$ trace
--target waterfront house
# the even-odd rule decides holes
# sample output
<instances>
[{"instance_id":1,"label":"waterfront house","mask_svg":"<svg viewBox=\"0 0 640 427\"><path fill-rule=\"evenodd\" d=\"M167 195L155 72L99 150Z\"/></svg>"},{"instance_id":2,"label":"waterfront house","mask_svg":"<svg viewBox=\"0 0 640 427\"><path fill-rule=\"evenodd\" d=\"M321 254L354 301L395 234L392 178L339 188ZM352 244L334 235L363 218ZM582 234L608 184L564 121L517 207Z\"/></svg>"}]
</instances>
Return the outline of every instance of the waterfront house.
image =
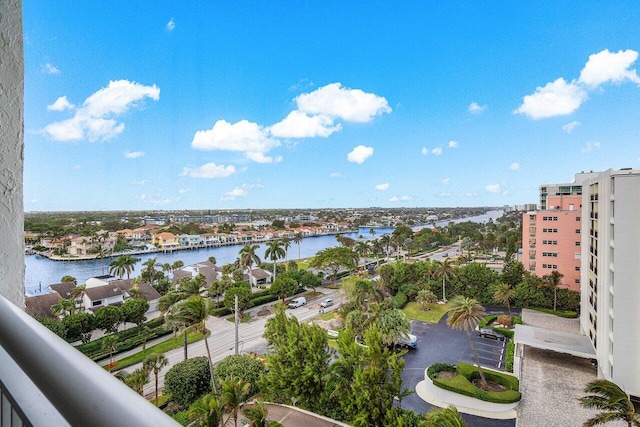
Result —
<instances>
[{"instance_id":1,"label":"waterfront house","mask_svg":"<svg viewBox=\"0 0 640 427\"><path fill-rule=\"evenodd\" d=\"M162 250L171 250L179 248L180 244L178 239L173 233L165 232L160 232L162 233L153 234L152 239L152 243L157 247Z\"/></svg>"},{"instance_id":2,"label":"waterfront house","mask_svg":"<svg viewBox=\"0 0 640 427\"><path fill-rule=\"evenodd\" d=\"M26 313L35 318L45 318L58 319L52 312L52 307L60 302L61 295L54 291L53 292L31 296L25 296L25 309Z\"/></svg>"}]
</instances>

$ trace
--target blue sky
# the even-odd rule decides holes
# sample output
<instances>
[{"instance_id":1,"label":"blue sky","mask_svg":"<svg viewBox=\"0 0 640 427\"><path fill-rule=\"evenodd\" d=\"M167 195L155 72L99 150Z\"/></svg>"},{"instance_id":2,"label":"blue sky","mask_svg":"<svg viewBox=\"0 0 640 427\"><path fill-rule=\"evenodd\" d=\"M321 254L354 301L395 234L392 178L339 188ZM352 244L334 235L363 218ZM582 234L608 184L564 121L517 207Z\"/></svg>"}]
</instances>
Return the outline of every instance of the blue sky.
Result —
<instances>
[{"instance_id":1,"label":"blue sky","mask_svg":"<svg viewBox=\"0 0 640 427\"><path fill-rule=\"evenodd\" d=\"M325 1L275 2L129 1L85 2L24 0L25 67L25 211L98 210L368 207L490 206L536 202L539 184L571 181L575 172L640 166L640 79L636 71L640 46L640 5L636 2L455 2L357 2Z\"/></svg>"}]
</instances>

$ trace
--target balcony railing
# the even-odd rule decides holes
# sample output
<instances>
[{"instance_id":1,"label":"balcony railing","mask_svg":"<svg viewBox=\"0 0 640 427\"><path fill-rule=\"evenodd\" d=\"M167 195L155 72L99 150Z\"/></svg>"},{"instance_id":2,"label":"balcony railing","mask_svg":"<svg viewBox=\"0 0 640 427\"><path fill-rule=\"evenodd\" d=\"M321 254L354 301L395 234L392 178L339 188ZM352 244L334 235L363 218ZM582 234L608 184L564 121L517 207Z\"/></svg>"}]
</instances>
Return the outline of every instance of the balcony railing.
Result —
<instances>
[{"instance_id":1,"label":"balcony railing","mask_svg":"<svg viewBox=\"0 0 640 427\"><path fill-rule=\"evenodd\" d=\"M18 426L177 426L176 422L70 345L4 298L0 296L0 379L1 406L0 421L2 425Z\"/></svg>"}]
</instances>

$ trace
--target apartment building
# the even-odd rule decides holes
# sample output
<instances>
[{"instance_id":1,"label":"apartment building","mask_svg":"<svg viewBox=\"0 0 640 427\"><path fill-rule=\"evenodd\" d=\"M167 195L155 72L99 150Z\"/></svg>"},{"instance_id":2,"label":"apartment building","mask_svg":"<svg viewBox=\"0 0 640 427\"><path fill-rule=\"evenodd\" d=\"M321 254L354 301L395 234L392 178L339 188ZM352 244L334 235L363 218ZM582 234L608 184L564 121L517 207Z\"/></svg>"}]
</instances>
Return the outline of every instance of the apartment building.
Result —
<instances>
[{"instance_id":1,"label":"apartment building","mask_svg":"<svg viewBox=\"0 0 640 427\"><path fill-rule=\"evenodd\" d=\"M540 277L547 275L556 270L563 274L562 286L572 290L580 291L581 276L581 223L582 187L578 182L569 184L558 184L544 185L540 187L540 210L529 211L523 214L523 236L522 261L526 269ZM578 174L576 178L582 178L582 174Z\"/></svg>"},{"instance_id":2,"label":"apartment building","mask_svg":"<svg viewBox=\"0 0 640 427\"><path fill-rule=\"evenodd\" d=\"M615 383L633 396L640 396L640 332L638 328L640 324L640 170L623 169L618 171L611 169L594 175L583 181L582 210L582 246L583 252L581 268L581 329L583 334L588 336L596 352L598 365L598 375Z\"/></svg>"}]
</instances>

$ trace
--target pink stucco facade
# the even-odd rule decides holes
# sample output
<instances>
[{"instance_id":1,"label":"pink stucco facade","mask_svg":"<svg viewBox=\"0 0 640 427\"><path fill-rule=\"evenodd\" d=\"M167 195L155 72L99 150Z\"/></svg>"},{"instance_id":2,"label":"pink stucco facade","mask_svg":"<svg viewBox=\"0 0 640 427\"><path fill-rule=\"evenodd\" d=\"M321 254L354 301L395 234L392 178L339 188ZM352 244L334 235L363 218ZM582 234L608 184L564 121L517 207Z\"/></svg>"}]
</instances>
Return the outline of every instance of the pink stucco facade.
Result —
<instances>
[{"instance_id":1,"label":"pink stucco facade","mask_svg":"<svg viewBox=\"0 0 640 427\"><path fill-rule=\"evenodd\" d=\"M540 277L549 274L555 269L564 275L561 287L573 290L580 291L581 240L581 196L549 196L547 200L547 210L533 211L523 214L523 250L522 259L525 269Z\"/></svg>"}]
</instances>

